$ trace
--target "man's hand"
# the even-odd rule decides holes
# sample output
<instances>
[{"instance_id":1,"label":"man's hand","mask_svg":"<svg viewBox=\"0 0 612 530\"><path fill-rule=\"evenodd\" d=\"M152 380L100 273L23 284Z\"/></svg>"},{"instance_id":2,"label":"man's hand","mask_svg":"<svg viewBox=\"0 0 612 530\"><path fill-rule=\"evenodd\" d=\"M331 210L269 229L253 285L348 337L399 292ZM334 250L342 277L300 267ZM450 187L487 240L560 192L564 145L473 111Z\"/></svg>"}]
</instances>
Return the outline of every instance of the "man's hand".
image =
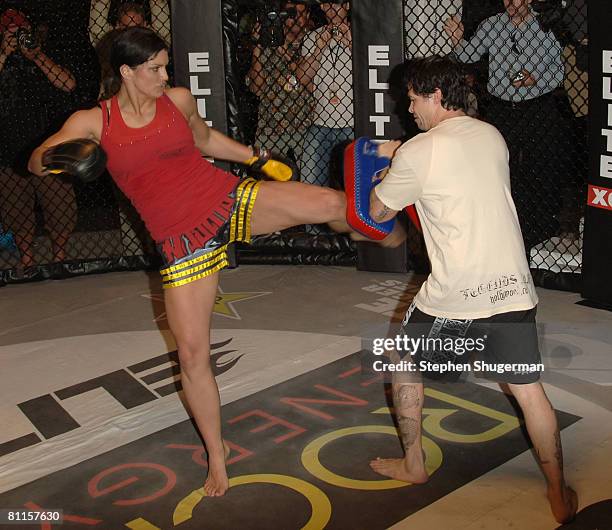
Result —
<instances>
[{"instance_id":1,"label":"man's hand","mask_svg":"<svg viewBox=\"0 0 612 530\"><path fill-rule=\"evenodd\" d=\"M524 69L519 72L522 74L522 79L517 80L512 83L513 86L517 88L522 87L530 87L536 85L536 80L530 72Z\"/></svg>"},{"instance_id":2,"label":"man's hand","mask_svg":"<svg viewBox=\"0 0 612 530\"><path fill-rule=\"evenodd\" d=\"M350 27L347 22L342 22L337 28L339 32L339 42L349 49L352 45L352 35Z\"/></svg>"},{"instance_id":3,"label":"man's hand","mask_svg":"<svg viewBox=\"0 0 612 530\"><path fill-rule=\"evenodd\" d=\"M37 58L39 58L41 54L41 49L38 45L37 47L32 49L23 47L20 47L20 51L23 56L30 61L35 62Z\"/></svg>"},{"instance_id":4,"label":"man's hand","mask_svg":"<svg viewBox=\"0 0 612 530\"><path fill-rule=\"evenodd\" d=\"M316 40L316 48L319 52L329 45L329 43L332 39L332 35L331 30L329 26L325 26L319 33Z\"/></svg>"},{"instance_id":5,"label":"man's hand","mask_svg":"<svg viewBox=\"0 0 612 530\"><path fill-rule=\"evenodd\" d=\"M455 16L450 17L444 22L443 27L444 30L451 40L453 47L457 45L463 38L464 32L464 26L458 14L454 15Z\"/></svg>"},{"instance_id":6,"label":"man's hand","mask_svg":"<svg viewBox=\"0 0 612 530\"><path fill-rule=\"evenodd\" d=\"M0 44L0 56L6 58L8 57L17 50L18 46L17 40L14 32L10 31L5 31L3 35L2 40Z\"/></svg>"},{"instance_id":7,"label":"man's hand","mask_svg":"<svg viewBox=\"0 0 612 530\"><path fill-rule=\"evenodd\" d=\"M399 147L401 145L401 141L397 140L389 141L378 145L378 156L382 157L386 157L392 159L396 151Z\"/></svg>"}]
</instances>

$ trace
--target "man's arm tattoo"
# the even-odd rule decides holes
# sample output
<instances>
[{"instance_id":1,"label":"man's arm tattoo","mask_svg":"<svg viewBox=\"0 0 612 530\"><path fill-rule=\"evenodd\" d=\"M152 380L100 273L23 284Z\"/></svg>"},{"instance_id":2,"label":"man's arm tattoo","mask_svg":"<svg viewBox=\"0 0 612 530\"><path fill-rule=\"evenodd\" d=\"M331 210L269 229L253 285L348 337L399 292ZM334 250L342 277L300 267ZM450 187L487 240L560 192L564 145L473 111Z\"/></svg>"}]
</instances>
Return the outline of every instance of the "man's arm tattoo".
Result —
<instances>
[{"instance_id":1,"label":"man's arm tattoo","mask_svg":"<svg viewBox=\"0 0 612 530\"><path fill-rule=\"evenodd\" d=\"M390 211L390 210L386 205L382 205L381 209L377 212L374 215L374 220L379 221L381 221Z\"/></svg>"}]
</instances>

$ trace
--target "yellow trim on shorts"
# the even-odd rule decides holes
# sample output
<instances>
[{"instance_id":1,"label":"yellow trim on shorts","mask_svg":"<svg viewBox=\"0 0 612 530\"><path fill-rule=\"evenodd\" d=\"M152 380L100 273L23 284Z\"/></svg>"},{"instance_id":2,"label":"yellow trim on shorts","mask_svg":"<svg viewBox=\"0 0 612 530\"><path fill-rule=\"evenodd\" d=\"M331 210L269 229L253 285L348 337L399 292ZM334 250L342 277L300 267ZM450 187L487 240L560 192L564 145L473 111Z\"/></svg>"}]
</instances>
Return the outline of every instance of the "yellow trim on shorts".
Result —
<instances>
[{"instance_id":1,"label":"yellow trim on shorts","mask_svg":"<svg viewBox=\"0 0 612 530\"><path fill-rule=\"evenodd\" d=\"M200 256L178 264L170 266L161 270L163 288L172 288L184 285L211 275L228 266L229 262L227 254L227 244L237 241L250 242L251 238L251 217L260 183L250 178L241 182L236 188L236 200L232 214L229 221L230 225L228 242L220 247Z\"/></svg>"},{"instance_id":2,"label":"yellow trim on shorts","mask_svg":"<svg viewBox=\"0 0 612 530\"><path fill-rule=\"evenodd\" d=\"M251 220L252 212L260 184L260 182L250 178L240 183L237 187L236 192L236 208L230 220L230 231L229 242L240 241L249 242L251 239Z\"/></svg>"}]
</instances>

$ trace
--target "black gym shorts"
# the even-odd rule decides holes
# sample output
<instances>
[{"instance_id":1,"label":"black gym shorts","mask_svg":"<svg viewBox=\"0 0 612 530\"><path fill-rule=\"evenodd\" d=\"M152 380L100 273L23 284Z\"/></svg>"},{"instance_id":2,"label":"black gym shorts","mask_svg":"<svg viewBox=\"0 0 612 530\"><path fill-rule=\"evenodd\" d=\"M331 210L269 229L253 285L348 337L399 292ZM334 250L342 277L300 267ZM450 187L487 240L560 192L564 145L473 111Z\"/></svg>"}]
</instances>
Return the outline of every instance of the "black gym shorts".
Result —
<instances>
[{"instance_id":1,"label":"black gym shorts","mask_svg":"<svg viewBox=\"0 0 612 530\"><path fill-rule=\"evenodd\" d=\"M503 313L480 319L464 320L433 316L423 313L413 303L408 310L403 322L400 336L413 339L405 350L398 347L397 351L401 359L412 363L416 370L429 379L452 381L457 380L463 372L471 372L477 377L483 377L492 381L516 384L526 384L538 381L543 368L539 348L537 330L535 319L537 306L528 310Z\"/></svg>"}]
</instances>

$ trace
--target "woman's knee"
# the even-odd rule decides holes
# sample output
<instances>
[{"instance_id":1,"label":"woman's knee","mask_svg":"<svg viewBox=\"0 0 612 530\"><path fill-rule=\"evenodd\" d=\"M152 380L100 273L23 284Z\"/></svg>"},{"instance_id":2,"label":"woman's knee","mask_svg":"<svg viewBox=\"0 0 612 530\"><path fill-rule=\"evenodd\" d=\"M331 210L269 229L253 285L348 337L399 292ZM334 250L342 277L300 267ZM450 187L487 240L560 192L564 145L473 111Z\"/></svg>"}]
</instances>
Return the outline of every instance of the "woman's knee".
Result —
<instances>
[{"instance_id":1,"label":"woman's knee","mask_svg":"<svg viewBox=\"0 0 612 530\"><path fill-rule=\"evenodd\" d=\"M182 370L187 371L207 369L210 369L210 351L208 343L196 340L184 340L182 341L178 341L178 353L180 365Z\"/></svg>"},{"instance_id":2,"label":"woman's knee","mask_svg":"<svg viewBox=\"0 0 612 530\"><path fill-rule=\"evenodd\" d=\"M339 191L328 188L321 188L321 196L318 202L318 204L324 217L328 217L332 220L340 220L345 218L346 214L346 198L344 193Z\"/></svg>"}]
</instances>

